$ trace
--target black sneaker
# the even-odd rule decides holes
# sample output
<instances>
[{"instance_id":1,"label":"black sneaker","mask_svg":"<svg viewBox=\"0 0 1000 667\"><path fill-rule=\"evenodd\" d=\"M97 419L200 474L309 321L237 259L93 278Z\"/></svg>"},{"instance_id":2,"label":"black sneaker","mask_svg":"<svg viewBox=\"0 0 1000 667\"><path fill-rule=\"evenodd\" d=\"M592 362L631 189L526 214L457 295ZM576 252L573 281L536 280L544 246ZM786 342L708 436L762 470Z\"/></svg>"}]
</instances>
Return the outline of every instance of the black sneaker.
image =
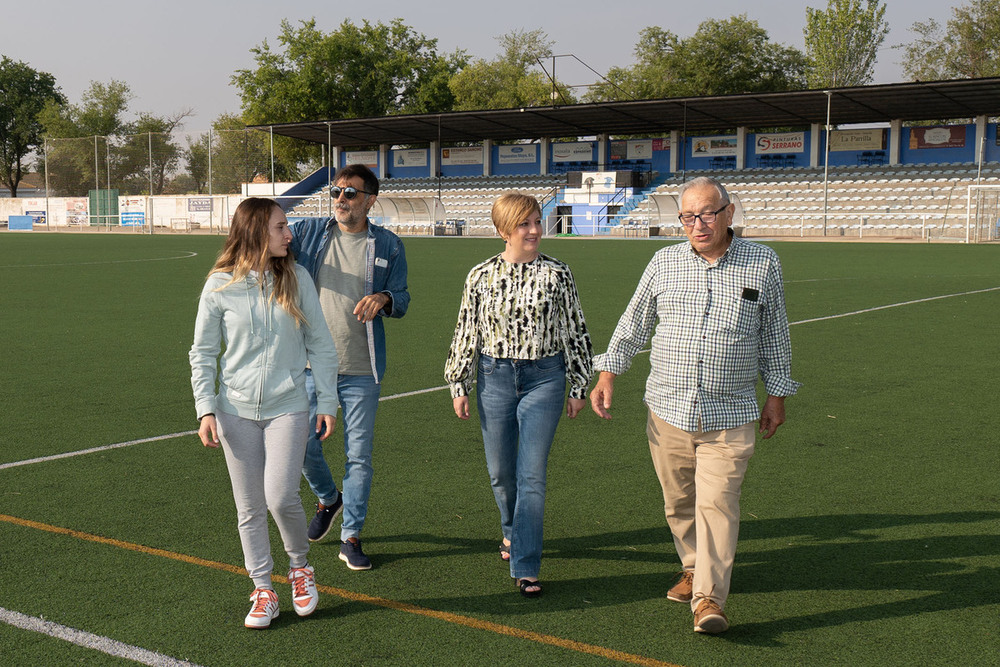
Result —
<instances>
[{"instance_id":1,"label":"black sneaker","mask_svg":"<svg viewBox=\"0 0 1000 667\"><path fill-rule=\"evenodd\" d=\"M349 568L353 570L364 570L371 569L372 565L371 561L362 551L360 540L356 542L342 541L339 558L346 563Z\"/></svg>"},{"instance_id":2,"label":"black sneaker","mask_svg":"<svg viewBox=\"0 0 1000 667\"><path fill-rule=\"evenodd\" d=\"M314 542L321 540L327 535L331 528L334 520L342 511L343 507L343 499L342 494L339 494L337 499L332 506L325 506L320 503L316 504L317 510L309 525L307 533L309 541Z\"/></svg>"}]
</instances>

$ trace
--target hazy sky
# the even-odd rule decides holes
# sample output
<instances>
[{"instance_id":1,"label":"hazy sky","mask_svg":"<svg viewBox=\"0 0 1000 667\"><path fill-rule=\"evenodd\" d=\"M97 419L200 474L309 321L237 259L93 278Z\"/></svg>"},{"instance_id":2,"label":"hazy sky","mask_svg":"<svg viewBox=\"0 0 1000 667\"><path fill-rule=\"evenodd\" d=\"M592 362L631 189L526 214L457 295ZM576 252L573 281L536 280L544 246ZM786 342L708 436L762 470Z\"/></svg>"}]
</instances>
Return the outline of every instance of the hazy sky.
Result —
<instances>
[{"instance_id":1,"label":"hazy sky","mask_svg":"<svg viewBox=\"0 0 1000 667\"><path fill-rule=\"evenodd\" d=\"M774 41L804 49L803 30L806 6L825 8L825 0L799 2L792 0L703 0L699 2L668 0L595 1L507 0L492 2L433 0L422 2L383 0L355 4L314 1L213 0L160 2L105 0L96 3L59 1L47 4L7 1L0 12L0 53L52 74L71 102L76 104L91 81L121 80L129 84L135 96L129 110L165 115L191 107L197 112L184 126L188 132L204 131L221 112L239 112L239 98L229 79L235 70L254 67L250 49L266 40L275 48L281 18L292 22L315 17L320 30L333 32L344 19L388 22L397 16L416 31L438 40L439 53L465 49L471 56L492 59L497 51L496 37L517 29L543 28L555 43L555 54L572 54L602 74L611 66L629 66L640 29L655 24L684 37L692 35L701 21L744 13L758 21ZM902 81L901 52L889 47L912 40L908 27L916 21L934 18L944 25L957 2L887 0L887 17L891 30L878 57L875 84ZM597 77L567 56L556 60L556 77L571 85L593 84Z\"/></svg>"}]
</instances>

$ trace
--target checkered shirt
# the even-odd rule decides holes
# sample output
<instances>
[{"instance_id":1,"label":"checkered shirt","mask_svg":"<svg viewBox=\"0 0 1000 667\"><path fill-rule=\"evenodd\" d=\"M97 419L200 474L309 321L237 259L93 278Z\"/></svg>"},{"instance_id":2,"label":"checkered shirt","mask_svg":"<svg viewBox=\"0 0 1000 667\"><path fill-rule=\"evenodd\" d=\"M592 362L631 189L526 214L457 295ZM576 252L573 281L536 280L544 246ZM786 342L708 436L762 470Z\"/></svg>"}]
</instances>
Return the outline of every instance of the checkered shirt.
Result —
<instances>
[{"instance_id":1,"label":"checkered shirt","mask_svg":"<svg viewBox=\"0 0 1000 667\"><path fill-rule=\"evenodd\" d=\"M724 255L712 265L696 253L688 242L666 247L656 253L645 270L625 313L621 316L605 354L594 357L594 369L620 375L629 369L633 357L644 347L652 332L651 371L646 384L645 402L657 417L685 431L732 429L760 418L755 389L758 372L768 395L789 396L801 385L790 378L791 350L779 259L773 249L735 237Z\"/></svg>"}]
</instances>

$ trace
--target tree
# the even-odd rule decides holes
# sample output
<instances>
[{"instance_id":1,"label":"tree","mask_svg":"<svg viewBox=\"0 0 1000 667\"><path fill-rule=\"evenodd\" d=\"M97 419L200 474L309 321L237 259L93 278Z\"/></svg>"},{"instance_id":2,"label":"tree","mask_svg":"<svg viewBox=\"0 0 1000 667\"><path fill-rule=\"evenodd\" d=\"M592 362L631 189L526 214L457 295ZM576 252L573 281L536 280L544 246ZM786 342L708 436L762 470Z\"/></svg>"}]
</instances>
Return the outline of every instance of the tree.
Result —
<instances>
[{"instance_id":1,"label":"tree","mask_svg":"<svg viewBox=\"0 0 1000 667\"><path fill-rule=\"evenodd\" d=\"M337 30L328 34L318 29L313 18L294 27L287 21L282 21L278 50L272 50L267 41L252 49L256 67L237 71L230 80L239 89L244 123L250 125L392 115L402 113L425 113L450 110L454 101L447 80L468 61L461 50L445 57L437 53L437 40L416 33L398 18L387 24L364 21L359 26L346 19ZM316 161L314 146L280 137L275 139L276 170L292 177L298 175L301 165Z\"/></svg>"},{"instance_id":2,"label":"tree","mask_svg":"<svg viewBox=\"0 0 1000 667\"><path fill-rule=\"evenodd\" d=\"M827 10L823 11L807 7L804 33L808 60L807 83L812 88L839 87L863 85L871 82L878 51L889 30L885 17L886 6L877 0L828 0Z\"/></svg>"},{"instance_id":3,"label":"tree","mask_svg":"<svg viewBox=\"0 0 1000 667\"><path fill-rule=\"evenodd\" d=\"M900 46L904 52L903 69L910 80L922 81L961 78L975 78L1000 76L1000 0L973 0L968 5L952 8L952 15L944 30L934 18L924 22L916 22L909 29L918 36L912 42Z\"/></svg>"},{"instance_id":4,"label":"tree","mask_svg":"<svg viewBox=\"0 0 1000 667\"><path fill-rule=\"evenodd\" d=\"M253 182L255 177L265 176L270 180L270 154L268 137L264 132L247 129L241 118L232 114L222 114L213 123L213 134L203 133L194 139L188 137L188 149L183 152L188 169L187 174L197 193L228 194L241 193L241 184ZM289 179L294 177L281 171L281 165L276 163L276 179ZM211 171L209 171L209 156L211 156Z\"/></svg>"},{"instance_id":5,"label":"tree","mask_svg":"<svg viewBox=\"0 0 1000 667\"><path fill-rule=\"evenodd\" d=\"M126 124L124 117L132 94L128 85L120 81L113 80L107 84L94 81L83 94L80 105L49 101L38 116L48 143L45 156L50 188L56 195L79 196L94 188L110 186L110 148L107 137L122 134Z\"/></svg>"},{"instance_id":6,"label":"tree","mask_svg":"<svg viewBox=\"0 0 1000 667\"><path fill-rule=\"evenodd\" d=\"M183 155L193 189L196 194L206 194L210 175L209 170L209 157L211 148L209 144L209 134L203 134L194 139L188 135L187 140L188 146Z\"/></svg>"},{"instance_id":7,"label":"tree","mask_svg":"<svg viewBox=\"0 0 1000 667\"><path fill-rule=\"evenodd\" d=\"M548 75L537 69L539 60L551 57L553 43L541 28L530 31L516 30L497 38L502 51L495 60L489 61L478 59L451 77L450 87L455 97L455 110L498 109L541 106L554 104L557 100L564 104L573 103L574 98L566 87L559 85L554 100L552 83Z\"/></svg>"},{"instance_id":8,"label":"tree","mask_svg":"<svg viewBox=\"0 0 1000 667\"><path fill-rule=\"evenodd\" d=\"M230 80L239 90L245 120L249 125L390 115L400 113L449 110L451 102L441 80L465 63L461 51L446 57L437 53L437 40L416 33L397 18L389 24L364 22L358 26L345 19L337 31L327 34L316 28L316 20L312 19L295 28L287 21L281 21L280 51L273 51L266 41L251 50L256 64L254 69L237 70Z\"/></svg>"},{"instance_id":9,"label":"tree","mask_svg":"<svg viewBox=\"0 0 1000 667\"><path fill-rule=\"evenodd\" d=\"M47 140L46 160L51 190L66 195L81 195L94 188L117 188L124 194L161 194L169 177L179 164L180 149L174 142L172 134L192 112L190 108L165 117L141 112L137 120L130 122L125 119L132 96L130 88L125 82L113 80L109 83L93 82L83 95L80 105L49 102L38 116Z\"/></svg>"},{"instance_id":10,"label":"tree","mask_svg":"<svg viewBox=\"0 0 1000 667\"><path fill-rule=\"evenodd\" d=\"M693 36L682 40L672 33L656 26L643 29L635 49L636 63L628 68L611 68L606 81L593 87L585 98L590 101L717 95L794 90L805 87L806 56L796 49L772 42L765 29L744 14L720 20L712 18L701 23Z\"/></svg>"},{"instance_id":11,"label":"tree","mask_svg":"<svg viewBox=\"0 0 1000 667\"><path fill-rule=\"evenodd\" d=\"M173 134L182 124L184 119L192 115L193 110L185 109L165 118L148 113L140 113L138 120L125 126L127 134L119 139L120 143L116 152L113 170L118 176L119 189L128 194L163 194L167 183L178 167L183 150L174 142Z\"/></svg>"},{"instance_id":12,"label":"tree","mask_svg":"<svg viewBox=\"0 0 1000 667\"><path fill-rule=\"evenodd\" d=\"M55 78L50 74L35 70L25 63L3 56L0 60L0 178L9 189L12 197L16 197L18 186L24 174L24 159L42 143L42 126L37 117L47 103L63 103L65 99L55 83Z\"/></svg>"}]
</instances>

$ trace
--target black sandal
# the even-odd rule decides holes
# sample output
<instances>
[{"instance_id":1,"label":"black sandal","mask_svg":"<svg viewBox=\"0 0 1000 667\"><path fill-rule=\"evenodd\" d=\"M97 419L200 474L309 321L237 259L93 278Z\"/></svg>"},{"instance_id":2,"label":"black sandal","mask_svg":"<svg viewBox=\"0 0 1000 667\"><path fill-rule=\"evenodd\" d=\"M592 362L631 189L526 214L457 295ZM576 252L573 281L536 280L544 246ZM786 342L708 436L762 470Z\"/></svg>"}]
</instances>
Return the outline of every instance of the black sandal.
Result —
<instances>
[{"instance_id":1,"label":"black sandal","mask_svg":"<svg viewBox=\"0 0 1000 667\"><path fill-rule=\"evenodd\" d=\"M526 597L532 598L540 596L542 591L540 582L536 580L531 580L524 578L516 579L516 584L519 588L522 595ZM527 590L528 587L537 587L539 590L531 591Z\"/></svg>"},{"instance_id":2,"label":"black sandal","mask_svg":"<svg viewBox=\"0 0 1000 667\"><path fill-rule=\"evenodd\" d=\"M510 556L510 545L505 544L501 542L499 549L501 560L505 562L509 562Z\"/></svg>"}]
</instances>

